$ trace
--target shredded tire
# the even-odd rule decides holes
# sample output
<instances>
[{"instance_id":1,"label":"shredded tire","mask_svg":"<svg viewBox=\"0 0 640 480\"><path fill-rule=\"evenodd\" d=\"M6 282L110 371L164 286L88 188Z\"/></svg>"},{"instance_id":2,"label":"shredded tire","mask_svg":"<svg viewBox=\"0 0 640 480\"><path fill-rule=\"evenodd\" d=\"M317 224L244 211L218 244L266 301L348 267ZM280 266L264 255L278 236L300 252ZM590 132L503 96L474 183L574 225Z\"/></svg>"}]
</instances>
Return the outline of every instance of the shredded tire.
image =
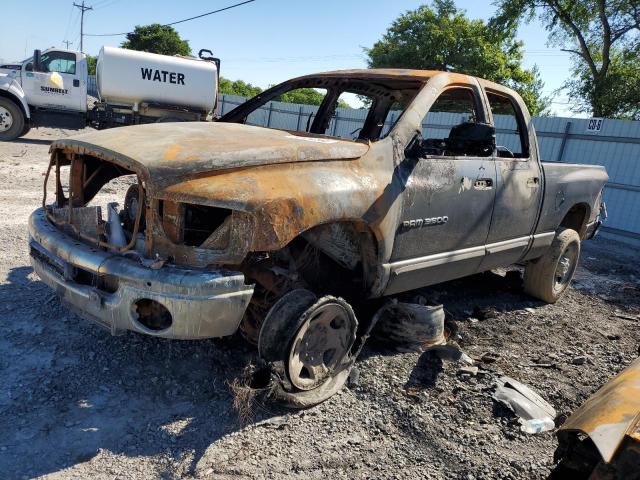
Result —
<instances>
[{"instance_id":1,"label":"shredded tire","mask_svg":"<svg viewBox=\"0 0 640 480\"><path fill-rule=\"evenodd\" d=\"M286 407L299 409L312 407L328 399L340 390L344 385L355 362L355 356L350 352L356 340L356 333L358 323L352 308L347 302L340 298L327 296L317 299L310 291L300 289L290 292L276 303L265 320L260 333L259 348L261 358L271 366L272 388L268 394L271 398ZM323 383L310 390L300 390L292 384L286 365L291 350L294 346L293 341L299 331L306 322L312 318L316 310L327 303L337 303L343 308L351 320L353 328L347 353L333 372Z\"/></svg>"}]
</instances>

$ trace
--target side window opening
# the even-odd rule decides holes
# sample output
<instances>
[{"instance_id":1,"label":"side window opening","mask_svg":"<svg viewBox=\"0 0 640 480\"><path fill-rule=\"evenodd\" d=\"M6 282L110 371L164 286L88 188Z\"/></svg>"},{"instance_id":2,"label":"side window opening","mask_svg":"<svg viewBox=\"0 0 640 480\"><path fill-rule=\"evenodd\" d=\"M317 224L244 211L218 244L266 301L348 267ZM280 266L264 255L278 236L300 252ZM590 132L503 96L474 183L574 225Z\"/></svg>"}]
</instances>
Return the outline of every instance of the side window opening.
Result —
<instances>
[{"instance_id":1,"label":"side window opening","mask_svg":"<svg viewBox=\"0 0 640 480\"><path fill-rule=\"evenodd\" d=\"M47 72L55 72L75 75L76 71L76 58L75 54L67 52L60 52L54 51L43 54L41 59L43 70Z\"/></svg>"},{"instance_id":2,"label":"side window opening","mask_svg":"<svg viewBox=\"0 0 640 480\"><path fill-rule=\"evenodd\" d=\"M524 159L529 157L528 139L526 135L526 128L524 128L524 119L520 110L513 101L508 97L490 92L487 92L489 103L493 116L496 129L497 156L503 158L519 158Z\"/></svg>"},{"instance_id":3,"label":"side window opening","mask_svg":"<svg viewBox=\"0 0 640 480\"><path fill-rule=\"evenodd\" d=\"M482 122L482 118L479 114L477 96L471 89L460 87L447 90L441 94L423 120L422 124L423 146L426 155L439 156L491 156L493 152L493 136L491 127Z\"/></svg>"},{"instance_id":4,"label":"side window opening","mask_svg":"<svg viewBox=\"0 0 640 480\"><path fill-rule=\"evenodd\" d=\"M323 88L295 88L285 92L252 112L246 118L245 124L301 132L309 132L316 117L319 108L327 94L327 90Z\"/></svg>"},{"instance_id":5,"label":"side window opening","mask_svg":"<svg viewBox=\"0 0 640 480\"><path fill-rule=\"evenodd\" d=\"M349 102L354 94L344 91L338 97L335 104L335 108L328 126L325 131L325 135L354 140L359 139L362 131L369 116L372 107L374 103L372 98L360 95L360 100L362 104L360 108L351 108Z\"/></svg>"}]
</instances>

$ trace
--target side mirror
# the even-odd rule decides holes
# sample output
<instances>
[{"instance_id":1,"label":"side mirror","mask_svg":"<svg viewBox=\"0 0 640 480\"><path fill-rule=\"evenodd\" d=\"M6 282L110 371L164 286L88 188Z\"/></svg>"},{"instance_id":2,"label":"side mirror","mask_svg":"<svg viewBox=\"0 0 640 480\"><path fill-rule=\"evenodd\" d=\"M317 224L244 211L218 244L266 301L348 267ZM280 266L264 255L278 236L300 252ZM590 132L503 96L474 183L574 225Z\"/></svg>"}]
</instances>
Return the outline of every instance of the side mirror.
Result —
<instances>
[{"instance_id":1,"label":"side mirror","mask_svg":"<svg viewBox=\"0 0 640 480\"><path fill-rule=\"evenodd\" d=\"M33 64L32 62L28 62L25 67L25 71L33 72Z\"/></svg>"},{"instance_id":2,"label":"side mirror","mask_svg":"<svg viewBox=\"0 0 640 480\"><path fill-rule=\"evenodd\" d=\"M39 49L35 49L37 50L34 50L33 61L33 67L32 65L33 71L39 72L42 71L41 58L41 52Z\"/></svg>"}]
</instances>

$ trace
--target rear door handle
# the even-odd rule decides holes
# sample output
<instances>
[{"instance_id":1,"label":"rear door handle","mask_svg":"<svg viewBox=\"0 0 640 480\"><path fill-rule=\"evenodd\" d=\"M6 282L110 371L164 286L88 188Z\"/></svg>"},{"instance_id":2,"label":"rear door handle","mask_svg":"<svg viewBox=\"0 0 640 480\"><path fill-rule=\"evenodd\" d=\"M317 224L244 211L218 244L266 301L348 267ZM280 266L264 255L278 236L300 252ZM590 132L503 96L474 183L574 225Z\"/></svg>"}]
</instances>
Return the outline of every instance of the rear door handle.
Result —
<instances>
[{"instance_id":1,"label":"rear door handle","mask_svg":"<svg viewBox=\"0 0 640 480\"><path fill-rule=\"evenodd\" d=\"M493 185L493 179L489 178L479 178L481 179L476 179L474 182L474 189L481 190L485 190L492 189Z\"/></svg>"}]
</instances>

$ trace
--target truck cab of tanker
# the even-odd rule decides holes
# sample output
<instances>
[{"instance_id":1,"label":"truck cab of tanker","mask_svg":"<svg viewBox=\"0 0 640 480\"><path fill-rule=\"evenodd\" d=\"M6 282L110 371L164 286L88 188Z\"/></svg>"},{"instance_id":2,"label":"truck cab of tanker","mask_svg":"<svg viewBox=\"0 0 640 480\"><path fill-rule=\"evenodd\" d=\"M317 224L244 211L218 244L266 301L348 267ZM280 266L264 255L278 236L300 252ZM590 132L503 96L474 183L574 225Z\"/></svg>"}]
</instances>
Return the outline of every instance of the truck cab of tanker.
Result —
<instances>
[{"instance_id":1,"label":"truck cab of tanker","mask_svg":"<svg viewBox=\"0 0 640 480\"><path fill-rule=\"evenodd\" d=\"M87 87L88 69L86 55L80 52L54 48L43 51L35 50L33 56L17 64L0 69L0 140L9 140L25 134L33 126L42 125L72 128L85 124L83 115L87 110Z\"/></svg>"},{"instance_id":2,"label":"truck cab of tanker","mask_svg":"<svg viewBox=\"0 0 640 480\"><path fill-rule=\"evenodd\" d=\"M48 108L66 110L77 112L87 112L87 87L88 69L86 55L81 52L51 48L41 53L38 49L34 52L34 56L24 61L20 73L20 83L28 99L28 105L37 108Z\"/></svg>"}]
</instances>

